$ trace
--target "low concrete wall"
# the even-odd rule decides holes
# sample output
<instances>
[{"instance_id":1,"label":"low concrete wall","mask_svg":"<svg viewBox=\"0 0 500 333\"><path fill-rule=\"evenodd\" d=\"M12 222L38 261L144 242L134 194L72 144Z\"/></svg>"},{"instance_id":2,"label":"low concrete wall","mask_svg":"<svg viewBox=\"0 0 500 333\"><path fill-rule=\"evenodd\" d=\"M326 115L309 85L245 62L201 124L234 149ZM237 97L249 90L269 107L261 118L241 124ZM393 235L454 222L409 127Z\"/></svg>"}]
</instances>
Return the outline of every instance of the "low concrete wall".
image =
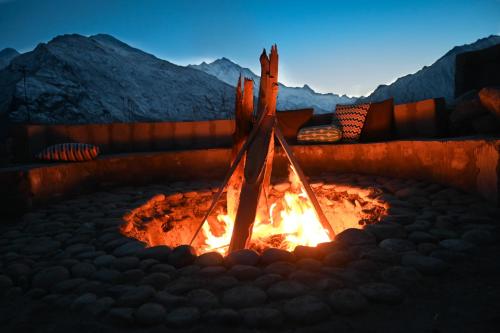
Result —
<instances>
[{"instance_id":1,"label":"low concrete wall","mask_svg":"<svg viewBox=\"0 0 500 333\"><path fill-rule=\"evenodd\" d=\"M307 175L314 175L326 172L347 173L351 172L426 180L452 186L470 192L480 194L489 201L499 204L500 140L476 140L455 140L411 141L396 141L381 143L357 144L293 146L294 152ZM137 185L166 181L185 180L222 179L229 166L231 151L226 148L129 154L105 156L93 161L75 163L30 165L16 168L0 169L1 195L1 210L6 213L19 214L28 209L76 193L94 191L101 187L132 184ZM283 151L277 149L274 167L277 174L286 175L287 161Z\"/></svg>"},{"instance_id":2,"label":"low concrete wall","mask_svg":"<svg viewBox=\"0 0 500 333\"><path fill-rule=\"evenodd\" d=\"M125 123L70 125L20 125L12 127L11 134L13 144L14 160L20 162L27 162L32 161L35 154L48 146L59 143L76 142L98 145L104 154L131 152L140 152L170 150L222 147L229 147L232 142L232 135L234 131L234 120L212 120L210 121L175 122Z\"/></svg>"}]
</instances>

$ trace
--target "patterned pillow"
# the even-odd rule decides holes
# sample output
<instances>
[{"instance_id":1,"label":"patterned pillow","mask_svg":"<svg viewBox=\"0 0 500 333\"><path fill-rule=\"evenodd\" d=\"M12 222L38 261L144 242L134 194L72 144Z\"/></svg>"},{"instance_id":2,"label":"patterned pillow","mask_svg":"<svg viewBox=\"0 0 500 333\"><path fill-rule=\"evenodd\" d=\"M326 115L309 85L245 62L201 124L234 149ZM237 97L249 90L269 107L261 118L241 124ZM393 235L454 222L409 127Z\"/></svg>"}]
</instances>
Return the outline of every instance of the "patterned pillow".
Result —
<instances>
[{"instance_id":1,"label":"patterned pillow","mask_svg":"<svg viewBox=\"0 0 500 333\"><path fill-rule=\"evenodd\" d=\"M40 160L53 161L80 161L93 160L98 156L99 152L99 147L92 145L88 144L76 143L65 143L61 144L57 144L50 146L46 148L36 155L36 158Z\"/></svg>"},{"instance_id":2,"label":"patterned pillow","mask_svg":"<svg viewBox=\"0 0 500 333\"><path fill-rule=\"evenodd\" d=\"M334 116L334 125L336 121L341 128L342 132L343 141L348 142L356 142L359 140L361 133L367 114L370 105L367 102L366 104L350 105L344 105L336 104L336 110Z\"/></svg>"},{"instance_id":3,"label":"patterned pillow","mask_svg":"<svg viewBox=\"0 0 500 333\"><path fill-rule=\"evenodd\" d=\"M302 143L311 142L326 142L330 143L339 141L342 137L342 131L336 125L330 124L332 125L321 125L317 126L305 127L299 130L297 137L297 141Z\"/></svg>"}]
</instances>

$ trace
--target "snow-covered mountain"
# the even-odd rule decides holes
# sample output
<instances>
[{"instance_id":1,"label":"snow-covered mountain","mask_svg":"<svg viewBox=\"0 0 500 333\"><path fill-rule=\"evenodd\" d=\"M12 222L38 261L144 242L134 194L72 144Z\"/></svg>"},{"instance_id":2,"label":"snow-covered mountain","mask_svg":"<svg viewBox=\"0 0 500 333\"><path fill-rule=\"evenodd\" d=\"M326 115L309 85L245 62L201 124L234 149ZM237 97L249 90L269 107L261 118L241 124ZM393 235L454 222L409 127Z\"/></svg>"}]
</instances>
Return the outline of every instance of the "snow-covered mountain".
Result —
<instances>
[{"instance_id":1,"label":"snow-covered mountain","mask_svg":"<svg viewBox=\"0 0 500 333\"><path fill-rule=\"evenodd\" d=\"M14 121L29 121L37 123L91 123L125 121L189 120L221 119L230 118L234 111L234 88L203 72L191 68L179 66L155 57L120 41L111 36L102 34L88 37L74 34L59 36L47 43L40 44L32 51L18 56L6 67L0 71L0 117L7 116Z\"/></svg>"},{"instance_id":2,"label":"snow-covered mountain","mask_svg":"<svg viewBox=\"0 0 500 333\"><path fill-rule=\"evenodd\" d=\"M12 48L6 48L0 51L0 70L4 68L10 64L11 60L18 56L19 54L20 53L16 50Z\"/></svg>"},{"instance_id":3,"label":"snow-covered mountain","mask_svg":"<svg viewBox=\"0 0 500 333\"><path fill-rule=\"evenodd\" d=\"M490 47L500 43L500 36L496 35L492 35L488 37L480 39L473 43L455 47L452 49L430 66L426 66L415 73L398 78L395 82L389 85L381 85L371 94L367 97L360 98L359 101L380 101L394 96L395 103L404 103L416 101L429 98L444 97L449 105L453 103L454 97L455 61L456 55L461 53L478 50Z\"/></svg>"},{"instance_id":4,"label":"snow-covered mountain","mask_svg":"<svg viewBox=\"0 0 500 333\"><path fill-rule=\"evenodd\" d=\"M277 109L281 110L313 107L316 113L324 113L333 111L336 104L350 104L355 102L357 98L344 95L340 96L332 93L325 94L317 93L307 85L300 87L288 87L280 83L278 93ZM240 75L253 79L255 83L254 92L257 97L260 77L247 68L242 67L226 58L221 58L209 63L203 62L198 65L189 65L189 67L197 69L212 75L226 83L235 86Z\"/></svg>"}]
</instances>

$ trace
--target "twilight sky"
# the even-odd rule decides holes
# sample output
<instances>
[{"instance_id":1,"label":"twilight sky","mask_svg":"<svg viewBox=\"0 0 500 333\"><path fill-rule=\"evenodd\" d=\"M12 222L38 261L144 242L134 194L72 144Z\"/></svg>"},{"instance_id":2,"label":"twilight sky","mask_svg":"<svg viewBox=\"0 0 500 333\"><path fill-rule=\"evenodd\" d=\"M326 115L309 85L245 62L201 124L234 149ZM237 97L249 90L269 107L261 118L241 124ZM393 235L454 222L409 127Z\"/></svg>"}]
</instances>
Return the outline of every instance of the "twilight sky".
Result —
<instances>
[{"instance_id":1,"label":"twilight sky","mask_svg":"<svg viewBox=\"0 0 500 333\"><path fill-rule=\"evenodd\" d=\"M248 1L230 0L139 1L95 0L0 0L0 49L10 46L22 52L29 51L39 43L48 41L57 35L68 33L88 35L106 33L158 57L182 65L214 60L224 56L259 74L258 57L263 47L269 48L272 43L277 43L280 56L280 81L288 85L301 86L306 83L318 91L354 95L367 94L383 83L389 83L400 76L415 72L425 65L431 64L454 46L469 43L492 34L500 34L500 0L467 0L366 1L260 0Z\"/></svg>"}]
</instances>

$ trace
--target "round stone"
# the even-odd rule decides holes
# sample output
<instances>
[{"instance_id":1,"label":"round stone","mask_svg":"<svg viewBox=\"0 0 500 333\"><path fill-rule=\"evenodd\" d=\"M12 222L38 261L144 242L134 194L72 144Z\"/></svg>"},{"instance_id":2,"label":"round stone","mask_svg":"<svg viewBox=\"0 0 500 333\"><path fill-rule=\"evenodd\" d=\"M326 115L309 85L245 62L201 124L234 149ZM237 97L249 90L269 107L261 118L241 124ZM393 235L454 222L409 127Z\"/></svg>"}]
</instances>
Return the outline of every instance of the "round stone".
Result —
<instances>
[{"instance_id":1,"label":"round stone","mask_svg":"<svg viewBox=\"0 0 500 333\"><path fill-rule=\"evenodd\" d=\"M238 312L232 309L228 308L222 308L220 309L213 309L208 311L203 315L203 319L209 323L216 324L227 325L231 325L236 324L240 322L240 316Z\"/></svg>"},{"instance_id":2,"label":"round stone","mask_svg":"<svg viewBox=\"0 0 500 333\"><path fill-rule=\"evenodd\" d=\"M201 268L198 272L198 274L205 277L213 277L218 276L226 272L227 271L225 267L221 266L209 266Z\"/></svg>"},{"instance_id":3,"label":"round stone","mask_svg":"<svg viewBox=\"0 0 500 333\"><path fill-rule=\"evenodd\" d=\"M336 235L335 240L347 246L360 245L375 244L376 240L374 236L368 232L358 229L353 228L349 228Z\"/></svg>"},{"instance_id":4,"label":"round stone","mask_svg":"<svg viewBox=\"0 0 500 333\"><path fill-rule=\"evenodd\" d=\"M108 269L104 268L97 271L93 273L91 277L92 279L106 283L113 283L117 282L121 279L122 275L119 271L112 269Z\"/></svg>"},{"instance_id":5,"label":"round stone","mask_svg":"<svg viewBox=\"0 0 500 333\"><path fill-rule=\"evenodd\" d=\"M123 272L121 279L121 282L126 283L134 283L134 284L142 280L143 279L145 274L143 270L139 269L134 269Z\"/></svg>"},{"instance_id":6,"label":"round stone","mask_svg":"<svg viewBox=\"0 0 500 333\"><path fill-rule=\"evenodd\" d=\"M237 285L238 285L239 282L235 277L227 275L221 275L223 276L218 276L210 280L210 284L212 289L219 290L225 290L233 287Z\"/></svg>"},{"instance_id":7,"label":"round stone","mask_svg":"<svg viewBox=\"0 0 500 333\"><path fill-rule=\"evenodd\" d=\"M94 259L94 264L99 267L110 267L112 263L115 259L115 257L111 255L102 255Z\"/></svg>"},{"instance_id":8,"label":"round stone","mask_svg":"<svg viewBox=\"0 0 500 333\"><path fill-rule=\"evenodd\" d=\"M372 248L365 249L360 251L359 257L362 259L366 259L371 260L376 262L387 263L399 263L400 259L400 254L396 252L381 248L376 247Z\"/></svg>"},{"instance_id":9,"label":"round stone","mask_svg":"<svg viewBox=\"0 0 500 333\"><path fill-rule=\"evenodd\" d=\"M135 317L138 323L145 325L154 325L161 324L165 320L166 312L163 306L159 304L155 303L145 303L138 308L135 312Z\"/></svg>"},{"instance_id":10,"label":"round stone","mask_svg":"<svg viewBox=\"0 0 500 333\"><path fill-rule=\"evenodd\" d=\"M358 289L365 297L374 302L390 304L397 304L401 302L404 298L402 293L400 289L390 284L384 283L379 283L375 282L361 285Z\"/></svg>"},{"instance_id":11,"label":"round stone","mask_svg":"<svg viewBox=\"0 0 500 333\"><path fill-rule=\"evenodd\" d=\"M257 287L251 286L238 286L225 291L222 298L222 302L226 305L237 309L256 306L262 304L267 300L267 296L265 292L261 289Z\"/></svg>"},{"instance_id":12,"label":"round stone","mask_svg":"<svg viewBox=\"0 0 500 333\"><path fill-rule=\"evenodd\" d=\"M240 280L253 280L257 278L258 276L262 275L262 270L254 266L244 265L234 265L229 269L228 273Z\"/></svg>"},{"instance_id":13,"label":"round stone","mask_svg":"<svg viewBox=\"0 0 500 333\"><path fill-rule=\"evenodd\" d=\"M169 256L168 260L169 264L170 264L176 267L182 267L190 265L194 262L196 258L196 254L195 250L192 246L186 245L180 245L175 248Z\"/></svg>"},{"instance_id":14,"label":"round stone","mask_svg":"<svg viewBox=\"0 0 500 333\"><path fill-rule=\"evenodd\" d=\"M293 281L286 280L284 281L280 281L272 285L268 288L267 293L271 299L280 299L291 298L296 297L302 295L306 292L306 287L300 283Z\"/></svg>"},{"instance_id":15,"label":"round stone","mask_svg":"<svg viewBox=\"0 0 500 333\"><path fill-rule=\"evenodd\" d=\"M50 292L52 293L59 294L65 294L71 292L83 283L87 281L86 280L82 278L73 278L75 279L70 279L59 282L55 284L50 288Z\"/></svg>"},{"instance_id":16,"label":"round stone","mask_svg":"<svg viewBox=\"0 0 500 333\"><path fill-rule=\"evenodd\" d=\"M167 261L169 256L172 251L168 246L156 246L152 247L149 247L142 249L137 252L137 256L142 259L154 259L159 261L160 262L165 262Z\"/></svg>"},{"instance_id":17,"label":"round stone","mask_svg":"<svg viewBox=\"0 0 500 333\"><path fill-rule=\"evenodd\" d=\"M163 305L168 309L173 308L187 304L187 298L183 296L173 295L165 291L161 291L156 294L154 298L155 301Z\"/></svg>"},{"instance_id":18,"label":"round stone","mask_svg":"<svg viewBox=\"0 0 500 333\"><path fill-rule=\"evenodd\" d=\"M326 304L318 297L309 295L305 295L290 300L285 303L283 308L284 312L288 318L294 321L305 324L310 324L317 323L327 318L331 315L331 311L327 304Z\"/></svg>"},{"instance_id":19,"label":"round stone","mask_svg":"<svg viewBox=\"0 0 500 333\"><path fill-rule=\"evenodd\" d=\"M448 229L438 228L434 228L429 231L430 234L440 239L458 238L458 237L457 233L453 231Z\"/></svg>"},{"instance_id":20,"label":"round stone","mask_svg":"<svg viewBox=\"0 0 500 333\"><path fill-rule=\"evenodd\" d=\"M280 261L290 262L294 261L295 257L294 256L291 252L285 250L274 248L268 248L262 253L260 262L265 265Z\"/></svg>"},{"instance_id":21,"label":"round stone","mask_svg":"<svg viewBox=\"0 0 500 333\"><path fill-rule=\"evenodd\" d=\"M188 300L191 304L202 310L207 310L215 308L219 306L219 300L215 294L205 289L197 289L190 291L187 295Z\"/></svg>"},{"instance_id":22,"label":"round stone","mask_svg":"<svg viewBox=\"0 0 500 333\"><path fill-rule=\"evenodd\" d=\"M402 260L402 265L412 267L418 271L423 274L430 275L436 275L444 273L448 269L448 265L443 261L436 258L418 255L408 254L410 255L403 255Z\"/></svg>"},{"instance_id":23,"label":"round stone","mask_svg":"<svg viewBox=\"0 0 500 333\"><path fill-rule=\"evenodd\" d=\"M392 266L382 271L381 276L383 280L387 282L403 288L410 288L415 286L421 280L421 276L419 272L412 267L396 266Z\"/></svg>"},{"instance_id":24,"label":"round stone","mask_svg":"<svg viewBox=\"0 0 500 333\"><path fill-rule=\"evenodd\" d=\"M349 262L350 261L354 259L354 256L348 251L340 250L331 253L325 256L323 260L323 262L326 266L330 266L335 267L343 266Z\"/></svg>"},{"instance_id":25,"label":"round stone","mask_svg":"<svg viewBox=\"0 0 500 333\"><path fill-rule=\"evenodd\" d=\"M366 225L364 229L365 230L371 233L376 237L377 241L381 241L390 238L402 238L406 237L406 231L403 226L393 223L378 223L374 224Z\"/></svg>"},{"instance_id":26,"label":"round stone","mask_svg":"<svg viewBox=\"0 0 500 333\"><path fill-rule=\"evenodd\" d=\"M182 294L195 289L203 288L206 284L206 280L198 276L181 276L168 284L165 288L165 290L173 294Z\"/></svg>"},{"instance_id":27,"label":"round stone","mask_svg":"<svg viewBox=\"0 0 500 333\"><path fill-rule=\"evenodd\" d=\"M257 278L253 283L256 286L262 288L268 288L268 287L276 282L280 281L284 278L281 275L277 274L266 274Z\"/></svg>"},{"instance_id":28,"label":"round stone","mask_svg":"<svg viewBox=\"0 0 500 333\"><path fill-rule=\"evenodd\" d=\"M325 276L316 272L312 272L304 270L298 270L293 272L288 276L290 280L296 281L309 285L314 283L321 279L321 278Z\"/></svg>"},{"instance_id":29,"label":"round stone","mask_svg":"<svg viewBox=\"0 0 500 333\"><path fill-rule=\"evenodd\" d=\"M118 325L122 325L131 324L134 322L134 310L133 308L125 307L116 307L118 308L113 308L109 311L108 316L110 320Z\"/></svg>"},{"instance_id":30,"label":"round stone","mask_svg":"<svg viewBox=\"0 0 500 333\"><path fill-rule=\"evenodd\" d=\"M297 267L298 267L303 270L314 271L318 271L322 268L322 263L318 260L310 258L305 258L298 260L296 263Z\"/></svg>"},{"instance_id":31,"label":"round stone","mask_svg":"<svg viewBox=\"0 0 500 333\"><path fill-rule=\"evenodd\" d=\"M312 258L316 259L318 258L320 254L317 248L308 246L298 245L294 250L293 252L296 258L300 259L307 258Z\"/></svg>"},{"instance_id":32,"label":"round stone","mask_svg":"<svg viewBox=\"0 0 500 333\"><path fill-rule=\"evenodd\" d=\"M255 265L259 262L259 257L258 253L253 250L247 249L241 249L243 250L238 250L230 253L225 259L227 265L231 266L239 264L242 265Z\"/></svg>"},{"instance_id":33,"label":"round stone","mask_svg":"<svg viewBox=\"0 0 500 333\"><path fill-rule=\"evenodd\" d=\"M141 305L148 301L154 296L155 292L153 288L149 286L139 286L134 288L127 291L122 295L118 298L117 303L120 306L129 307L133 307Z\"/></svg>"},{"instance_id":34,"label":"round stone","mask_svg":"<svg viewBox=\"0 0 500 333\"><path fill-rule=\"evenodd\" d=\"M368 307L368 303L365 297L357 291L352 289L339 289L333 291L328 298L329 303L333 310L340 313L345 314L352 314L361 312Z\"/></svg>"},{"instance_id":35,"label":"round stone","mask_svg":"<svg viewBox=\"0 0 500 333\"><path fill-rule=\"evenodd\" d=\"M220 253L216 252L209 252L203 254L196 258L195 263L195 264L199 265L203 267L214 266L218 266L223 264L224 260L223 256Z\"/></svg>"},{"instance_id":36,"label":"round stone","mask_svg":"<svg viewBox=\"0 0 500 333\"><path fill-rule=\"evenodd\" d=\"M120 271L124 271L136 268L139 266L140 260L136 257L130 256L126 256L128 257L124 257L118 258L113 261L111 266L115 269Z\"/></svg>"},{"instance_id":37,"label":"round stone","mask_svg":"<svg viewBox=\"0 0 500 333\"><path fill-rule=\"evenodd\" d=\"M417 250L420 254L427 255L433 251L434 250L438 248L438 247L436 244L432 243L421 243L417 245Z\"/></svg>"},{"instance_id":38,"label":"round stone","mask_svg":"<svg viewBox=\"0 0 500 333\"><path fill-rule=\"evenodd\" d=\"M70 275L69 271L64 267L60 266L55 266L53 267L45 268L33 276L32 285L35 288L41 288L47 290L53 285L58 282L68 279Z\"/></svg>"},{"instance_id":39,"label":"round stone","mask_svg":"<svg viewBox=\"0 0 500 333\"><path fill-rule=\"evenodd\" d=\"M415 247L414 243L405 239L395 238L389 238L385 239L379 243L379 247L388 250L401 253L402 252L414 251Z\"/></svg>"},{"instance_id":40,"label":"round stone","mask_svg":"<svg viewBox=\"0 0 500 333\"><path fill-rule=\"evenodd\" d=\"M256 328L277 327L283 324L283 317L282 313L278 310L273 308L265 308L255 307L246 309L239 311L243 319L243 324L248 327L252 328Z\"/></svg>"},{"instance_id":41,"label":"round stone","mask_svg":"<svg viewBox=\"0 0 500 333\"><path fill-rule=\"evenodd\" d=\"M99 299L88 309L95 316L99 317L103 315L108 312L115 302L114 298L108 297L103 297Z\"/></svg>"},{"instance_id":42,"label":"round stone","mask_svg":"<svg viewBox=\"0 0 500 333\"><path fill-rule=\"evenodd\" d=\"M414 231L409 234L408 239L413 242L416 243L423 243L436 242L438 238L426 232L420 231Z\"/></svg>"},{"instance_id":43,"label":"round stone","mask_svg":"<svg viewBox=\"0 0 500 333\"><path fill-rule=\"evenodd\" d=\"M477 229L467 230L462 236L462 239L470 243L477 244L475 245L490 244L494 239L494 237L491 232L487 230Z\"/></svg>"},{"instance_id":44,"label":"round stone","mask_svg":"<svg viewBox=\"0 0 500 333\"><path fill-rule=\"evenodd\" d=\"M166 318L166 322L170 325L176 327L183 327L190 326L196 323L200 318L200 314L199 310L195 307L181 307L175 309L168 314Z\"/></svg>"},{"instance_id":45,"label":"round stone","mask_svg":"<svg viewBox=\"0 0 500 333\"><path fill-rule=\"evenodd\" d=\"M171 279L170 277L171 276L166 273L151 273L142 279L140 284L152 286L154 288L158 290L160 290L166 286Z\"/></svg>"},{"instance_id":46,"label":"round stone","mask_svg":"<svg viewBox=\"0 0 500 333\"><path fill-rule=\"evenodd\" d=\"M85 307L93 305L96 301L97 300L97 296L95 294L91 293L85 293L74 300L71 306L72 309L76 309L77 310L85 308Z\"/></svg>"},{"instance_id":47,"label":"round stone","mask_svg":"<svg viewBox=\"0 0 500 333\"><path fill-rule=\"evenodd\" d=\"M8 289L13 286L13 282L10 277L9 277L5 275L0 275L0 291L4 291Z\"/></svg>"},{"instance_id":48,"label":"round stone","mask_svg":"<svg viewBox=\"0 0 500 333\"><path fill-rule=\"evenodd\" d=\"M264 269L266 273L273 274L278 274L283 276L287 276L294 271L295 271L296 267L294 264L287 262L276 262L269 265Z\"/></svg>"},{"instance_id":49,"label":"round stone","mask_svg":"<svg viewBox=\"0 0 500 333\"><path fill-rule=\"evenodd\" d=\"M96 270L96 268L91 264L83 262L81 262L76 264L71 267L71 272L74 277L79 278L87 278L91 276Z\"/></svg>"},{"instance_id":50,"label":"round stone","mask_svg":"<svg viewBox=\"0 0 500 333\"><path fill-rule=\"evenodd\" d=\"M454 251L461 252L468 252L474 249L474 245L468 242L461 239L446 239L439 242L439 245L443 248Z\"/></svg>"},{"instance_id":51,"label":"round stone","mask_svg":"<svg viewBox=\"0 0 500 333\"><path fill-rule=\"evenodd\" d=\"M137 254L140 251L144 249L144 245L138 242L127 241L126 243L119 246L113 251L113 255L117 257L133 256Z\"/></svg>"},{"instance_id":52,"label":"round stone","mask_svg":"<svg viewBox=\"0 0 500 333\"><path fill-rule=\"evenodd\" d=\"M435 258L442 260L446 262L451 262L451 263L463 261L466 257L466 255L462 252L451 250L446 249L442 248L439 248L431 252L430 257Z\"/></svg>"}]
</instances>

